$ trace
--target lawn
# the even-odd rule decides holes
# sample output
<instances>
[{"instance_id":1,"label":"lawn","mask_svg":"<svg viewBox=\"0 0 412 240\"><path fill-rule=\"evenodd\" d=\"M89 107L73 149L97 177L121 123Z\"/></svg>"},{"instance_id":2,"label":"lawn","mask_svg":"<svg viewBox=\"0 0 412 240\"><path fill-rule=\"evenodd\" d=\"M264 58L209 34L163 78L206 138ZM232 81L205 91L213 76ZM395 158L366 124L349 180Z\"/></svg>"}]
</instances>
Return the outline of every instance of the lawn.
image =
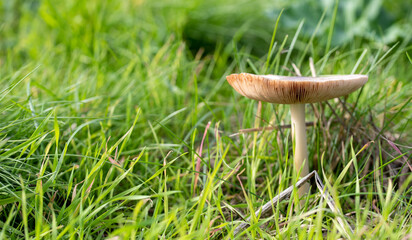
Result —
<instances>
[{"instance_id":1,"label":"lawn","mask_svg":"<svg viewBox=\"0 0 412 240\"><path fill-rule=\"evenodd\" d=\"M307 239L412 239L412 131L412 16L409 12L409 1L313 1L158 0L89 1L75 0L7 0L0 3L0 239ZM365 74L370 77L365 86L348 96L306 106L306 115L310 169L316 170L339 212L333 211L314 184L310 193L300 199L296 187L290 197L272 205L273 213L256 217L252 214L271 199L298 181L294 166L289 106L255 101L241 96L226 81L227 74L244 73L311 76L311 67L320 75L343 74ZM250 225L235 235L235 229L252 215Z\"/></svg>"}]
</instances>

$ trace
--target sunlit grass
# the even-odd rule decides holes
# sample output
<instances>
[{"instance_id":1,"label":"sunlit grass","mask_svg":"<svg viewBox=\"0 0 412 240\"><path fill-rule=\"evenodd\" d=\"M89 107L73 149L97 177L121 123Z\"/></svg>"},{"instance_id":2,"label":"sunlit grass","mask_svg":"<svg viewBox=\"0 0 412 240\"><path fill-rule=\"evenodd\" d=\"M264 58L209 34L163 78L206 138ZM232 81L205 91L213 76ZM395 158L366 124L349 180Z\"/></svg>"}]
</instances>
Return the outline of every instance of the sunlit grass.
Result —
<instances>
[{"instance_id":1,"label":"sunlit grass","mask_svg":"<svg viewBox=\"0 0 412 240\"><path fill-rule=\"evenodd\" d=\"M212 26L203 32L223 32L233 40L216 39L216 46L197 49L190 46L190 20L204 15L200 8L209 5L200 1L186 2L114 1L65 1L57 5L50 1L34 1L29 4L13 0L13 4L0 4L4 14L0 30L0 113L0 239L65 239L70 238L93 239L145 239L168 238L193 239L203 238L232 239L235 228L266 202L295 182L288 106L257 102L240 96L226 82L225 76L236 71L294 75L293 63L305 75L310 75L309 59L312 57L317 74L369 74L369 82L360 90L346 97L307 106L308 135L310 167L317 170L331 195L354 231L349 238L401 239L411 233L411 136L409 130L411 126L410 39L404 38L390 44L356 37L352 42L337 46L332 43L338 11L331 7L313 23L300 18L294 32L287 34L281 33L283 16L274 15L271 22L265 23L271 31L253 26L251 20L238 29ZM270 216L252 218L251 225L238 235L238 239L249 238L335 239L347 237L336 224L336 216L314 188L311 195L306 196L307 205L299 209L297 194L279 204ZM248 3L237 5L229 1L221 6L222 13L232 8L251 16ZM240 129L275 127L274 130L236 134ZM304 35L306 23L315 26L313 35ZM277 24L276 35L271 42L272 31ZM326 35L319 36L316 31L324 31ZM259 52L253 44L261 44ZM248 45L243 39L252 39Z\"/></svg>"}]
</instances>

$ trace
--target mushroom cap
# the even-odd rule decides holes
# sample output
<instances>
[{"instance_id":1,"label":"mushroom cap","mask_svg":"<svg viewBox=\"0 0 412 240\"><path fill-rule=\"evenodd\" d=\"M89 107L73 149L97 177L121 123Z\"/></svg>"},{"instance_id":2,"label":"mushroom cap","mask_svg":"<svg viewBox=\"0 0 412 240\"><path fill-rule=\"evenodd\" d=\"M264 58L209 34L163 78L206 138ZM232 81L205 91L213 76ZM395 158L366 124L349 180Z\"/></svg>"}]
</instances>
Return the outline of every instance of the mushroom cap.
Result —
<instances>
[{"instance_id":1,"label":"mushroom cap","mask_svg":"<svg viewBox=\"0 0 412 240\"><path fill-rule=\"evenodd\" d=\"M253 99L273 103L283 104L314 103L350 94L365 84L368 79L368 75L333 75L314 77L296 77L272 75L257 75L246 73L241 73L239 74L232 74L226 77L227 80L232 87L243 96Z\"/></svg>"}]
</instances>

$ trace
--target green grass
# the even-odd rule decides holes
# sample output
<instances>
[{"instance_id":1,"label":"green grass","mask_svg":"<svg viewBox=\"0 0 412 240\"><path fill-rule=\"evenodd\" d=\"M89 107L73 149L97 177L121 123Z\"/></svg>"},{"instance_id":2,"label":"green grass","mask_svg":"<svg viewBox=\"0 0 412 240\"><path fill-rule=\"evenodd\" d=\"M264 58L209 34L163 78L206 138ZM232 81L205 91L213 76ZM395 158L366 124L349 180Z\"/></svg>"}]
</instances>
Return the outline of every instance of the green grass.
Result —
<instances>
[{"instance_id":1,"label":"green grass","mask_svg":"<svg viewBox=\"0 0 412 240\"><path fill-rule=\"evenodd\" d=\"M316 8L314 15L293 19L302 4L283 3L284 11L264 1L249 2L245 1L61 1L43 0L0 2L0 239L158 239L226 239L233 238L233 230L254 211L296 181L292 167L292 143L289 128L232 135L241 129L290 124L288 106L263 103L259 112L257 102L240 96L226 82L225 75L237 72L293 74L292 63L297 65L303 75L310 76L309 58L313 59L317 74L369 74L369 82L360 90L346 97L307 106L307 121L315 124L308 129L310 167L316 169L353 230L352 239L399 239L411 237L411 148L412 106L410 73L412 48L410 34L393 34L395 28L410 27L410 15L386 2L377 3L376 7L395 15L392 25L376 33L377 13L372 9L358 16L343 5L346 19L334 4L325 9L308 0L306 7ZM270 217L252 218L252 224L237 238L316 239L346 237L335 224L336 216L321 199L320 194L314 189L303 208L297 209L298 197L295 193L290 200L282 201ZM351 34L350 40L335 40L346 31ZM350 29L351 24L359 24L360 29Z\"/></svg>"}]
</instances>

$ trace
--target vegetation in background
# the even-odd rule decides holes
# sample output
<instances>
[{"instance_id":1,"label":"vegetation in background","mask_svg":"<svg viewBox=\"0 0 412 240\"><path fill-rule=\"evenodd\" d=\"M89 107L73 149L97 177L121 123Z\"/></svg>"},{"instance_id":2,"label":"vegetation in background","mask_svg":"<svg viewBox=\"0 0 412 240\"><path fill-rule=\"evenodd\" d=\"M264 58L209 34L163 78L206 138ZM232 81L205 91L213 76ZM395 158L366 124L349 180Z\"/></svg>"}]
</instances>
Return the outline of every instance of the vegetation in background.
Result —
<instances>
[{"instance_id":1,"label":"vegetation in background","mask_svg":"<svg viewBox=\"0 0 412 240\"><path fill-rule=\"evenodd\" d=\"M412 115L410 70L412 63L411 16L406 7L409 1L223 1L151 1L139 0L117 1L93 1L13 0L0 3L0 239L57 239L188 238L232 239L234 229L254 211L296 181L294 177L288 110L287 106L258 103L237 94L226 82L225 75L236 72L249 72L294 75L297 68L304 75L310 75L309 58L313 59L317 74L369 74L369 81L362 89L346 97L307 107L308 137L311 168L316 168L354 231L352 238L407 239L411 237L411 124ZM272 216L252 220L252 225L237 238L298 238L334 239L345 237L334 223L336 217L314 190L303 208L297 209L297 195L281 203ZM245 129L274 126L272 131L251 131Z\"/></svg>"}]
</instances>

